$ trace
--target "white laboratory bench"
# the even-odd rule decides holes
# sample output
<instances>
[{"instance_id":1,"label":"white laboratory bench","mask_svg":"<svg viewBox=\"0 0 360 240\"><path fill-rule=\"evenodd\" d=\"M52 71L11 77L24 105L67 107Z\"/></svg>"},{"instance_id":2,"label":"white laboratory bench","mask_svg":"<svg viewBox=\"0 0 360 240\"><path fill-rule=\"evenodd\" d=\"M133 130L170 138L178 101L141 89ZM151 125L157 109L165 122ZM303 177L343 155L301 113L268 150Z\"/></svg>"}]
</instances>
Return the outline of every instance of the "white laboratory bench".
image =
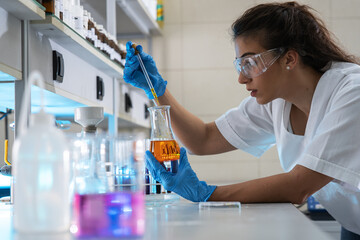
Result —
<instances>
[{"instance_id":1,"label":"white laboratory bench","mask_svg":"<svg viewBox=\"0 0 360 240\"><path fill-rule=\"evenodd\" d=\"M328 240L329 236L291 204L284 203L280 204L242 204L241 209L237 208L219 208L199 209L199 204L190 202L183 200L179 200L168 204L147 204L146 209L146 232L143 238L144 240L167 239L175 240L180 239L222 239L220 240L231 239L261 240L265 239L288 240L300 240L307 239ZM32 236L26 234L22 236L13 231L11 221L12 207L1 203L0 208L0 239L5 240L46 240L68 240L73 239L69 233L61 235L42 235Z\"/></svg>"}]
</instances>

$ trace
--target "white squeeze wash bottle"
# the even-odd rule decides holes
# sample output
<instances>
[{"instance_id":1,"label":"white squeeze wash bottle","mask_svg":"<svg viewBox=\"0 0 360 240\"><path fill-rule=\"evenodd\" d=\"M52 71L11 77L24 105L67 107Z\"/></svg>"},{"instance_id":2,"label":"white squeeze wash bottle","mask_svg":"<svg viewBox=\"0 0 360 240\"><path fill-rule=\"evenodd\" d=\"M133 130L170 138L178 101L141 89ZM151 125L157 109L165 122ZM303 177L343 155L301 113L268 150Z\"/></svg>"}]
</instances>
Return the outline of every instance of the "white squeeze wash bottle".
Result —
<instances>
[{"instance_id":1,"label":"white squeeze wash bottle","mask_svg":"<svg viewBox=\"0 0 360 240\"><path fill-rule=\"evenodd\" d=\"M55 120L53 115L48 114L44 112L43 93L42 96L42 107L39 113L30 115L30 126L26 131L24 127L24 115L27 111L30 90L33 82L37 79L39 87L43 88L44 83L41 74L36 71L29 75L29 83L26 88L19 122L20 132L19 137L15 140L13 148L14 178L14 227L16 231L24 233L37 233L64 232L69 230L70 222L70 201L69 194L70 176L69 153L65 136L61 131L55 127Z\"/></svg>"}]
</instances>

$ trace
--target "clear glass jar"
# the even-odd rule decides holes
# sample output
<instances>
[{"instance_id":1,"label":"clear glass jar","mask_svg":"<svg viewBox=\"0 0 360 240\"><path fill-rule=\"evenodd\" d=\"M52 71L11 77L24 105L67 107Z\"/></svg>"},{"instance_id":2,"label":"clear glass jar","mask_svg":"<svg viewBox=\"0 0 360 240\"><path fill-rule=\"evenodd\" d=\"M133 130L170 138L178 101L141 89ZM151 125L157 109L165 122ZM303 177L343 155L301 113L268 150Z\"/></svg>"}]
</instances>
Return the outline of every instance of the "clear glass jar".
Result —
<instances>
[{"instance_id":1,"label":"clear glass jar","mask_svg":"<svg viewBox=\"0 0 360 240\"><path fill-rule=\"evenodd\" d=\"M72 154L75 172L75 194L73 202L73 224L71 230L77 237L139 237L143 236L145 229L145 210L143 185L143 159L136 158L138 155L136 145L137 141L127 140L106 136L84 136L73 140L73 147Z\"/></svg>"}]
</instances>

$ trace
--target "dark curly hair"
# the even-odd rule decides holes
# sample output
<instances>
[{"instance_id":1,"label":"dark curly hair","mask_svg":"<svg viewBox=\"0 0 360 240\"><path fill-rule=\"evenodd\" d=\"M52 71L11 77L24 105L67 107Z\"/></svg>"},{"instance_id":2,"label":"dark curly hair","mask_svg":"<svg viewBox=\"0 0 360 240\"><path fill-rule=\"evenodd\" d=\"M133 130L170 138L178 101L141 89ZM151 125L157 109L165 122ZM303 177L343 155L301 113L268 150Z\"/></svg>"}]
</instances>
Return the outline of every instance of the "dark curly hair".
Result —
<instances>
[{"instance_id":1,"label":"dark curly hair","mask_svg":"<svg viewBox=\"0 0 360 240\"><path fill-rule=\"evenodd\" d=\"M358 63L356 57L349 55L337 45L332 36L321 19L317 18L312 12L312 8L306 5L301 5L296 2L286 2L284 3L268 3L258 5L249 9L239 18L232 24L232 32L234 41L238 36L249 37L247 36L256 37L260 40L260 44L266 49L270 49L279 47L283 47L297 51L300 56L302 62L319 72L331 61L347 62Z\"/></svg>"}]
</instances>

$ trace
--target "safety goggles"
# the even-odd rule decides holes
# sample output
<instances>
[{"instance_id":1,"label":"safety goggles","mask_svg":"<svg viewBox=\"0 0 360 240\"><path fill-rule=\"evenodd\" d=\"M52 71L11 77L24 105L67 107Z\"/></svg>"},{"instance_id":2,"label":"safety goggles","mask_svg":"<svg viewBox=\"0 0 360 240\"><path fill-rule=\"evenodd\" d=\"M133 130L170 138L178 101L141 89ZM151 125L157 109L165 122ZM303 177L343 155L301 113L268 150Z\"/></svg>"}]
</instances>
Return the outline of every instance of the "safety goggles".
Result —
<instances>
[{"instance_id":1,"label":"safety goggles","mask_svg":"<svg viewBox=\"0 0 360 240\"><path fill-rule=\"evenodd\" d=\"M258 76L265 72L281 55L284 51L286 49L282 48L275 48L255 55L242 57L240 58L236 58L233 62L238 73L238 74L242 73L246 78L253 78Z\"/></svg>"}]
</instances>

